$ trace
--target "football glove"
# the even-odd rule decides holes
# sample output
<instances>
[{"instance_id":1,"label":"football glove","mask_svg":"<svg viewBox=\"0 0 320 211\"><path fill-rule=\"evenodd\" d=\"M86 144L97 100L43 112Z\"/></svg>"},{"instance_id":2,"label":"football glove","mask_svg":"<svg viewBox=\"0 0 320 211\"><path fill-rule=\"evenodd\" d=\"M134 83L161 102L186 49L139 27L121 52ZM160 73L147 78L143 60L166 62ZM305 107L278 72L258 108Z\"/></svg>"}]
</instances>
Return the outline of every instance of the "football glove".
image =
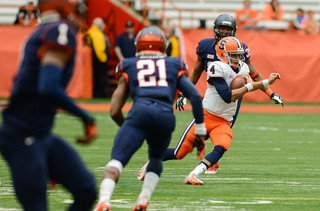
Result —
<instances>
[{"instance_id":1,"label":"football glove","mask_svg":"<svg viewBox=\"0 0 320 211\"><path fill-rule=\"evenodd\" d=\"M284 104L283 103L282 97L274 93L272 93L272 96L271 94L270 99L274 101L276 105L277 104L281 104L283 108Z\"/></svg>"},{"instance_id":2,"label":"football glove","mask_svg":"<svg viewBox=\"0 0 320 211\"><path fill-rule=\"evenodd\" d=\"M186 99L183 95L178 93L178 98L176 104L176 109L179 109L179 111L184 110L183 104L184 106L186 103Z\"/></svg>"},{"instance_id":3,"label":"football glove","mask_svg":"<svg viewBox=\"0 0 320 211\"><path fill-rule=\"evenodd\" d=\"M84 143L86 144L91 142L97 137L98 131L95 123L95 119L92 117L90 117L88 121L84 122L85 135L82 137L78 137L77 140L78 143Z\"/></svg>"},{"instance_id":4,"label":"football glove","mask_svg":"<svg viewBox=\"0 0 320 211\"><path fill-rule=\"evenodd\" d=\"M206 134L206 128L204 123L200 123L202 124L196 124L195 127L195 134L194 147L197 147L197 159L200 161L205 154L206 150L206 145L205 138L204 138Z\"/></svg>"}]
</instances>

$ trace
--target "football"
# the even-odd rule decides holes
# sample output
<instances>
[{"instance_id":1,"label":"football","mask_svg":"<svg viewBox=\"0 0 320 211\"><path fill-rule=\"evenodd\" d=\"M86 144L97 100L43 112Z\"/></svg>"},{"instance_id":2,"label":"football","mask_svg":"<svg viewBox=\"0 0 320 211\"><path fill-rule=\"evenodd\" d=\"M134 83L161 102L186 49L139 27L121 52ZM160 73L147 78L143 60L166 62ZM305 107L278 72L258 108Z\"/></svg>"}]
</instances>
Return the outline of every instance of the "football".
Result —
<instances>
[{"instance_id":1,"label":"football","mask_svg":"<svg viewBox=\"0 0 320 211\"><path fill-rule=\"evenodd\" d=\"M230 85L230 89L232 90L237 89L243 87L246 83L245 77L244 79L241 75L237 75L232 81Z\"/></svg>"}]
</instances>

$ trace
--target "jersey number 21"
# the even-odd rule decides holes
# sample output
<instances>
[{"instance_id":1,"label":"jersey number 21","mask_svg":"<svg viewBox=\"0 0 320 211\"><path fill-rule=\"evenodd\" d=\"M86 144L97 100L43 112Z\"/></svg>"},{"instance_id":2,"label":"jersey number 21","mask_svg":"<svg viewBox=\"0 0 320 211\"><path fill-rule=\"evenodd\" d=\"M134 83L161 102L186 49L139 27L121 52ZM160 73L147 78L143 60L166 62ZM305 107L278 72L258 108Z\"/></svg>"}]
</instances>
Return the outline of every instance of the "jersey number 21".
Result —
<instances>
[{"instance_id":1,"label":"jersey number 21","mask_svg":"<svg viewBox=\"0 0 320 211\"><path fill-rule=\"evenodd\" d=\"M160 59L155 61L153 60L149 59L147 60L138 60L136 64L139 71L138 71L137 75L139 86L140 87L150 87L159 86L166 87L168 86L166 70L165 59ZM159 79L157 80L155 73L158 69L158 73Z\"/></svg>"}]
</instances>

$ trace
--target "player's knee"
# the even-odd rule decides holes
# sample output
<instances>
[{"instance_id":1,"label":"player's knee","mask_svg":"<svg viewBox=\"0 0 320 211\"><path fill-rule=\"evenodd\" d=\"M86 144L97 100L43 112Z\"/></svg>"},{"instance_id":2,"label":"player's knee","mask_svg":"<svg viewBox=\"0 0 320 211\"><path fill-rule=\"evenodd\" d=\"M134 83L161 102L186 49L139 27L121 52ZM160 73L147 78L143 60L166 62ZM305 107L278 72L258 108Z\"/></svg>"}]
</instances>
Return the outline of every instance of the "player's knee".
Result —
<instances>
[{"instance_id":1,"label":"player's knee","mask_svg":"<svg viewBox=\"0 0 320 211\"><path fill-rule=\"evenodd\" d=\"M162 160L161 158L154 158L150 157L150 162L147 169L147 172L153 172L157 174L159 176L160 176L163 169Z\"/></svg>"},{"instance_id":2,"label":"player's knee","mask_svg":"<svg viewBox=\"0 0 320 211\"><path fill-rule=\"evenodd\" d=\"M223 146L218 145L214 147L214 151L216 151L220 154L223 155L226 150Z\"/></svg>"},{"instance_id":3,"label":"player's knee","mask_svg":"<svg viewBox=\"0 0 320 211\"><path fill-rule=\"evenodd\" d=\"M218 161L223 155L226 150L221 146L220 145L216 145L214 148L214 150L205 157L205 161L206 160L212 165Z\"/></svg>"},{"instance_id":4,"label":"player's knee","mask_svg":"<svg viewBox=\"0 0 320 211\"><path fill-rule=\"evenodd\" d=\"M113 159L111 161L110 160L106 166L106 168L104 174L104 178L110 178L117 182L123 169L123 166L121 162L117 160Z\"/></svg>"}]
</instances>

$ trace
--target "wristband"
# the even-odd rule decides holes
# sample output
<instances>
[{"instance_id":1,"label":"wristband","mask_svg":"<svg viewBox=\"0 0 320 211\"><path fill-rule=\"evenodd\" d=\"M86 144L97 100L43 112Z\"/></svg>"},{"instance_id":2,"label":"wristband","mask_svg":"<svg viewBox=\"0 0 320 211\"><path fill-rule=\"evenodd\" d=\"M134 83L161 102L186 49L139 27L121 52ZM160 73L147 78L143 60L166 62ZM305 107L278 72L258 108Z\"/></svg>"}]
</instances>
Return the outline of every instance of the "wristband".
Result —
<instances>
[{"instance_id":1,"label":"wristband","mask_svg":"<svg viewBox=\"0 0 320 211\"><path fill-rule=\"evenodd\" d=\"M270 85L268 81L268 79L264 79L266 80L262 80L262 83L265 88L269 86Z\"/></svg>"},{"instance_id":2,"label":"wristband","mask_svg":"<svg viewBox=\"0 0 320 211\"><path fill-rule=\"evenodd\" d=\"M253 87L251 83L247 83L246 85L245 83L245 87L248 89L248 93L249 92L253 90Z\"/></svg>"}]
</instances>

